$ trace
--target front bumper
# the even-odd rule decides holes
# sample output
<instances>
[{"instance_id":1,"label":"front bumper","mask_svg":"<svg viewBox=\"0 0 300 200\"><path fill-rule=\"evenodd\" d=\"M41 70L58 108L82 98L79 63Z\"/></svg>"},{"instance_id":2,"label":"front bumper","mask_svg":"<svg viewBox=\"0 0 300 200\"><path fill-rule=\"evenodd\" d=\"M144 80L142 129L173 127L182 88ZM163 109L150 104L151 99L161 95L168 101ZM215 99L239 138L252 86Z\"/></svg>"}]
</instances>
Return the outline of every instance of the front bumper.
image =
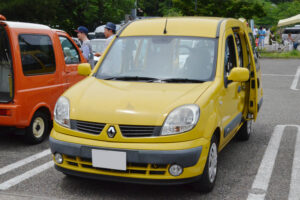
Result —
<instances>
[{"instance_id":1,"label":"front bumper","mask_svg":"<svg viewBox=\"0 0 300 200\"><path fill-rule=\"evenodd\" d=\"M202 146L190 149L182 150L163 151L161 150L136 150L120 149L102 148L72 143L60 141L50 137L49 139L50 143L50 147L53 154L57 152L72 157L79 157L87 160L92 159L92 152L91 154L92 149L112 150L126 152L127 158L127 162L132 163L147 163L159 165L178 164L184 167L190 167L196 165L199 159L202 150Z\"/></svg>"},{"instance_id":2,"label":"front bumper","mask_svg":"<svg viewBox=\"0 0 300 200\"><path fill-rule=\"evenodd\" d=\"M56 132L53 128L50 140L50 146L52 153L62 153L64 160L62 164L55 163L56 169L65 173L78 176L106 180L112 180L126 182L157 184L179 184L191 182L197 180L203 172L209 148L209 141L202 139L195 140L176 143L145 143L134 144L97 141L63 134ZM93 167L91 149L97 149L126 152L127 167L126 171L99 168ZM173 164L177 164L183 166L183 173L178 176L172 176L169 172L169 167Z\"/></svg>"},{"instance_id":3,"label":"front bumper","mask_svg":"<svg viewBox=\"0 0 300 200\"><path fill-rule=\"evenodd\" d=\"M169 179L165 180L155 179L146 179L134 178L120 177L112 176L97 174L83 173L83 172L71 170L55 165L55 168L59 171L66 174L85 178L100 180L109 181L121 182L130 183L140 184L167 185L177 185L191 183L197 181L201 178L201 175L194 177L190 178L178 179Z\"/></svg>"}]
</instances>

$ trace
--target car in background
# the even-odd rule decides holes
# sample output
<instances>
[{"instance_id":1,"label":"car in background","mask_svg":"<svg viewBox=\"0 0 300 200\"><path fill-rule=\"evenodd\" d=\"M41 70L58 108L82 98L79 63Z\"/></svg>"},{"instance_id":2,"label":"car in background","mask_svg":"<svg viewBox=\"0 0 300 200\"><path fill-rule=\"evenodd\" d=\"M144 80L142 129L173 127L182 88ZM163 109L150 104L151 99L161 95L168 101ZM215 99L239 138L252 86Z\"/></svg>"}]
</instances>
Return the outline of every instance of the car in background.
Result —
<instances>
[{"instance_id":1,"label":"car in background","mask_svg":"<svg viewBox=\"0 0 300 200\"><path fill-rule=\"evenodd\" d=\"M97 52L102 52L100 53L104 52L106 44L106 39L92 39L91 41L90 39L91 46L92 44L92 49L94 54ZM97 63L100 57L94 55L94 59L95 64Z\"/></svg>"},{"instance_id":2,"label":"car in background","mask_svg":"<svg viewBox=\"0 0 300 200\"><path fill-rule=\"evenodd\" d=\"M296 25L293 27L289 27L285 28L282 34L282 40L284 41L288 39L288 34L290 33L293 39L296 41L300 42L300 25Z\"/></svg>"},{"instance_id":3,"label":"car in background","mask_svg":"<svg viewBox=\"0 0 300 200\"><path fill-rule=\"evenodd\" d=\"M77 68L78 64L86 62L79 48L65 31L53 29L47 26L38 24L8 21L0 16L0 127L4 129L16 129L25 134L25 139L30 143L34 144L42 142L50 132L52 126L53 112L55 104L58 98L64 91L77 82L85 77L77 74Z\"/></svg>"}]
</instances>

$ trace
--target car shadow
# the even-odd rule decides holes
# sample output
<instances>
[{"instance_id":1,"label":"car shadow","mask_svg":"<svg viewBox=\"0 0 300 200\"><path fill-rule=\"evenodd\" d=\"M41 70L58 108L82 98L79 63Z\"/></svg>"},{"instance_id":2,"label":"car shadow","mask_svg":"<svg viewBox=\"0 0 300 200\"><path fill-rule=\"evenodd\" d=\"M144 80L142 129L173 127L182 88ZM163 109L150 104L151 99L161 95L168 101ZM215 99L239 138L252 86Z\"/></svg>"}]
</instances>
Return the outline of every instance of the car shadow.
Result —
<instances>
[{"instance_id":1,"label":"car shadow","mask_svg":"<svg viewBox=\"0 0 300 200\"><path fill-rule=\"evenodd\" d=\"M81 195L88 199L192 199L196 198L200 196L207 196L207 194L202 194L192 189L189 184L183 185L168 186L152 185L148 185L128 183L124 183L105 181L89 179L78 177L68 175L63 178L60 186L62 190L70 195L74 195L74 193Z\"/></svg>"}]
</instances>

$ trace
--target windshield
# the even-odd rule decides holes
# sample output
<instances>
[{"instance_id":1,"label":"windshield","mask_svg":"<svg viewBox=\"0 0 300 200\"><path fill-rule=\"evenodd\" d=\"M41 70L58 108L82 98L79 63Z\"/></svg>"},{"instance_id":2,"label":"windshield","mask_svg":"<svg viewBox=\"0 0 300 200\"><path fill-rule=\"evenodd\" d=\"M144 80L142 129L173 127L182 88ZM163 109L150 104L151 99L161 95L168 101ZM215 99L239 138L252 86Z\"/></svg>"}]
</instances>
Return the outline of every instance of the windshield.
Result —
<instances>
[{"instance_id":1,"label":"windshield","mask_svg":"<svg viewBox=\"0 0 300 200\"><path fill-rule=\"evenodd\" d=\"M144 37L125 37L117 38L105 58L96 74L96 77L102 79L136 81L141 81L174 82L201 82L213 80L215 70L216 50L217 39L194 37L159 36Z\"/></svg>"},{"instance_id":2,"label":"windshield","mask_svg":"<svg viewBox=\"0 0 300 200\"><path fill-rule=\"evenodd\" d=\"M1 25L0 27L0 102L7 102L11 100L12 98L13 89L12 70L11 54L10 51L8 38L5 30Z\"/></svg>"}]
</instances>

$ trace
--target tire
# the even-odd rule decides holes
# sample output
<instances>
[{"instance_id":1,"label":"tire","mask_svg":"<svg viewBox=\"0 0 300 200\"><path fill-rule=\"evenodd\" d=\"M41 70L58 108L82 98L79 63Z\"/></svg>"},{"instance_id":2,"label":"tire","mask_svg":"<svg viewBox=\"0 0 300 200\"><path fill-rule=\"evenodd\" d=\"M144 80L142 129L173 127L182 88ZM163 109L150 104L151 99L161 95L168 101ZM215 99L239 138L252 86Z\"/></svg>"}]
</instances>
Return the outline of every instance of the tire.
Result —
<instances>
[{"instance_id":1,"label":"tire","mask_svg":"<svg viewBox=\"0 0 300 200\"><path fill-rule=\"evenodd\" d=\"M26 128L25 137L26 141L30 144L36 144L40 143L48 136L50 128L50 122L49 118L45 113L38 111L33 115L33 116L29 127Z\"/></svg>"},{"instance_id":2,"label":"tire","mask_svg":"<svg viewBox=\"0 0 300 200\"><path fill-rule=\"evenodd\" d=\"M247 122L246 120L240 129L237 135L238 140L242 141L246 141L249 140L251 133L252 135L253 129L253 120L247 120Z\"/></svg>"},{"instance_id":3,"label":"tire","mask_svg":"<svg viewBox=\"0 0 300 200\"><path fill-rule=\"evenodd\" d=\"M205 193L211 192L215 184L217 176L218 167L217 162L218 164L218 145L216 135L213 135L211 142L209 151L205 167L202 175L199 181L192 183L192 187L197 191Z\"/></svg>"}]
</instances>

